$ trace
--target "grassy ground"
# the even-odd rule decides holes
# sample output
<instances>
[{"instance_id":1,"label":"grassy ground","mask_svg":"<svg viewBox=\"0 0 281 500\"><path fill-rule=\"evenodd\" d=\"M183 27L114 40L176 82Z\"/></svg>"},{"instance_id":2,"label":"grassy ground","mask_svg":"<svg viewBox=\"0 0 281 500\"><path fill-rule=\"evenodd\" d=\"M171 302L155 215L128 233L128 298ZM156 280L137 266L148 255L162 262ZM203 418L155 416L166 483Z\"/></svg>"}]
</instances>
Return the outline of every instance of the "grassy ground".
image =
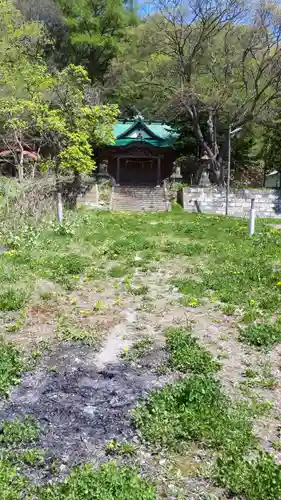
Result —
<instances>
[{"instance_id":1,"label":"grassy ground","mask_svg":"<svg viewBox=\"0 0 281 500\"><path fill-rule=\"evenodd\" d=\"M5 500L26 498L53 499L126 499L147 500L159 498L225 498L229 493L252 500L281 498L281 441L279 437L279 423L281 416L280 372L281 312L281 232L262 221L258 222L256 235L248 237L246 221L173 212L168 214L120 214L82 211L68 215L61 226L54 222L43 223L35 227L29 222L22 224L17 230L5 231L0 238L6 249L0 257L1 289L0 294L1 338L0 355L0 414L2 421L0 468L0 484ZM21 376L37 380L41 372L55 380L66 368L67 360L57 354L72 345L100 375L111 364L125 366L134 373L147 375L147 386L154 387L145 400L133 401L130 425L135 434L135 439L120 443L114 433L104 447L103 460L93 465L81 465L71 470L80 460L69 461L63 470L59 456L54 459L52 451L42 448L50 434L39 414L38 423L16 411L9 401L21 401ZM34 418L34 406L29 385L30 403L23 408ZM44 486L47 476L60 481L55 485ZM92 448L87 455L89 463L96 455ZM37 470L45 471L42 478L38 480ZM61 441L61 456L66 444Z\"/></svg>"}]
</instances>

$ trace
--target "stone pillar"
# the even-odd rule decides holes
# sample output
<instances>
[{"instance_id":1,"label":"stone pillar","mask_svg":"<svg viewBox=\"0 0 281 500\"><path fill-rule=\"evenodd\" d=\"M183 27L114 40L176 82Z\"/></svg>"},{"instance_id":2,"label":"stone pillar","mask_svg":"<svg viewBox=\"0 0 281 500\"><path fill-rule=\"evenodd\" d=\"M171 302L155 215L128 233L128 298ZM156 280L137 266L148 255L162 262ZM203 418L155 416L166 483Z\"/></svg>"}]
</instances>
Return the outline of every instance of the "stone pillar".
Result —
<instances>
[{"instance_id":1,"label":"stone pillar","mask_svg":"<svg viewBox=\"0 0 281 500\"><path fill-rule=\"evenodd\" d=\"M157 187L160 187L161 179L161 159L159 156L157 159Z\"/></svg>"},{"instance_id":2,"label":"stone pillar","mask_svg":"<svg viewBox=\"0 0 281 500\"><path fill-rule=\"evenodd\" d=\"M118 187L120 184L120 157L117 157L117 166L116 181Z\"/></svg>"}]
</instances>

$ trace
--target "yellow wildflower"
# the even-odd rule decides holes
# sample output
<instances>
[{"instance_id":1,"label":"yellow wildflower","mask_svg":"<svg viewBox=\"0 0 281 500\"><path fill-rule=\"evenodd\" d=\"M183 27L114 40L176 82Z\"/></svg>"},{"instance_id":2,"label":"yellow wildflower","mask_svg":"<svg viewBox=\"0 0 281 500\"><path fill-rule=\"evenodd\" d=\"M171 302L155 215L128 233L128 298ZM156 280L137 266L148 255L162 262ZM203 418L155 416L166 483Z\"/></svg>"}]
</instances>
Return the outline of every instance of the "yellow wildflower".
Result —
<instances>
[{"instance_id":1,"label":"yellow wildflower","mask_svg":"<svg viewBox=\"0 0 281 500\"><path fill-rule=\"evenodd\" d=\"M123 347L125 348L122 350L127 351L130 349L128 347Z\"/></svg>"},{"instance_id":2,"label":"yellow wildflower","mask_svg":"<svg viewBox=\"0 0 281 500\"><path fill-rule=\"evenodd\" d=\"M278 281L277 284L277 286L281 286L281 281Z\"/></svg>"},{"instance_id":3,"label":"yellow wildflower","mask_svg":"<svg viewBox=\"0 0 281 500\"><path fill-rule=\"evenodd\" d=\"M255 302L256 301L252 299L248 302L251 304L254 304Z\"/></svg>"}]
</instances>

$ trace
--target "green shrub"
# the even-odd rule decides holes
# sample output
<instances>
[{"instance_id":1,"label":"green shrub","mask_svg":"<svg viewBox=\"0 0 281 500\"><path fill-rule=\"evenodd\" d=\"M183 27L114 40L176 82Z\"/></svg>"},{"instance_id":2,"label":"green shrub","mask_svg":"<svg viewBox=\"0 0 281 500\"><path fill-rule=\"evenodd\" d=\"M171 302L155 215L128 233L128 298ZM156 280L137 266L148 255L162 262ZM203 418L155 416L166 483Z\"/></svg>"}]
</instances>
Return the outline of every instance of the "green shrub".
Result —
<instances>
[{"instance_id":1,"label":"green shrub","mask_svg":"<svg viewBox=\"0 0 281 500\"><path fill-rule=\"evenodd\" d=\"M61 484L56 484L45 487L38 491L38 500L156 500L156 491L153 485L148 481L140 477L134 470L127 468L118 468L114 462L110 462L95 470L91 465L86 465L75 468L68 478Z\"/></svg>"},{"instance_id":2,"label":"green shrub","mask_svg":"<svg viewBox=\"0 0 281 500\"><path fill-rule=\"evenodd\" d=\"M27 481L24 477L20 475L17 467L9 463L8 461L0 459L0 491L1 499L6 500L23 500L23 492L27 485Z\"/></svg>"},{"instance_id":3,"label":"green shrub","mask_svg":"<svg viewBox=\"0 0 281 500\"><path fill-rule=\"evenodd\" d=\"M255 459L251 461L242 458L238 456L233 457L222 456L217 461L214 477L217 482L229 490L232 494L241 495L249 500L277 500L281 498L281 466L277 464L272 456L268 453L260 452L259 456Z\"/></svg>"},{"instance_id":4,"label":"green shrub","mask_svg":"<svg viewBox=\"0 0 281 500\"><path fill-rule=\"evenodd\" d=\"M240 333L240 339L241 341L257 347L270 347L276 343L281 342L281 325L277 324L267 323L263 323L259 324L254 324L250 325L244 329Z\"/></svg>"},{"instance_id":5,"label":"green shrub","mask_svg":"<svg viewBox=\"0 0 281 500\"><path fill-rule=\"evenodd\" d=\"M13 445L31 442L37 440L40 430L39 426L33 418L28 416L21 420L17 418L11 421L3 420L1 424L0 442L7 445Z\"/></svg>"},{"instance_id":6,"label":"green shrub","mask_svg":"<svg viewBox=\"0 0 281 500\"><path fill-rule=\"evenodd\" d=\"M238 405L233 407L221 390L220 384L210 376L198 374L166 386L152 392L147 401L138 405L133 414L136 426L140 434L145 441L172 448L176 447L182 441L196 440L206 445L240 452L256 443L252 431L252 427L248 409Z\"/></svg>"},{"instance_id":7,"label":"green shrub","mask_svg":"<svg viewBox=\"0 0 281 500\"><path fill-rule=\"evenodd\" d=\"M0 293L0 310L5 311L13 311L21 309L24 306L28 299L28 296L26 292L22 290L13 288L10 288L1 292Z\"/></svg>"},{"instance_id":8,"label":"green shrub","mask_svg":"<svg viewBox=\"0 0 281 500\"><path fill-rule=\"evenodd\" d=\"M24 363L21 357L19 352L13 344L4 341L0 339L0 397L8 394L10 386L19 382L22 373L25 367Z\"/></svg>"},{"instance_id":9,"label":"green shrub","mask_svg":"<svg viewBox=\"0 0 281 500\"><path fill-rule=\"evenodd\" d=\"M173 368L175 368L183 372L191 371L195 373L209 373L214 372L220 369L220 364L215 361L209 352L198 344L195 338L193 338L189 330L182 327L175 328L170 328L166 330L166 344L171 356L170 362Z\"/></svg>"},{"instance_id":10,"label":"green shrub","mask_svg":"<svg viewBox=\"0 0 281 500\"><path fill-rule=\"evenodd\" d=\"M46 275L59 283L64 284L65 281L68 286L68 281L70 276L74 276L78 275L83 272L89 263L89 259L81 255L73 254L70 253L66 255L60 254L49 256L43 261L43 265L45 270Z\"/></svg>"}]
</instances>

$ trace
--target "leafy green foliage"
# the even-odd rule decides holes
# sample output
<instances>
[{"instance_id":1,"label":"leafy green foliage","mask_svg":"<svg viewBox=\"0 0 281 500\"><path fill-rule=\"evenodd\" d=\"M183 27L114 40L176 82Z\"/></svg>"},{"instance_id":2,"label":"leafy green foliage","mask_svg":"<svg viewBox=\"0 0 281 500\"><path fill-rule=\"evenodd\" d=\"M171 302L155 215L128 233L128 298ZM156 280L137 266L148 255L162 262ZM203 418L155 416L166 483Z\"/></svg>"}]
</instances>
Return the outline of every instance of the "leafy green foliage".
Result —
<instances>
[{"instance_id":1,"label":"leafy green foliage","mask_svg":"<svg viewBox=\"0 0 281 500\"><path fill-rule=\"evenodd\" d=\"M0 293L0 310L5 311L15 311L21 309L25 304L27 300L28 296L27 292L26 291L10 287L9 289L5 290Z\"/></svg>"},{"instance_id":2,"label":"leafy green foliage","mask_svg":"<svg viewBox=\"0 0 281 500\"><path fill-rule=\"evenodd\" d=\"M8 395L10 386L19 382L21 374L24 370L25 366L19 352L13 344L4 341L0 339L0 397L3 396Z\"/></svg>"},{"instance_id":3,"label":"leafy green foliage","mask_svg":"<svg viewBox=\"0 0 281 500\"><path fill-rule=\"evenodd\" d=\"M20 458L21 461L27 465L35 467L36 466L40 466L44 464L45 458L45 452L38 448L30 448L25 451Z\"/></svg>"},{"instance_id":4,"label":"leafy green foliage","mask_svg":"<svg viewBox=\"0 0 281 500\"><path fill-rule=\"evenodd\" d=\"M258 457L250 461L237 456L228 457L224 456L218 459L216 470L213 477L222 485L231 491L232 494L241 495L249 500L275 500L281 497L281 466L276 463L273 457L269 454L261 451Z\"/></svg>"},{"instance_id":5,"label":"leafy green foliage","mask_svg":"<svg viewBox=\"0 0 281 500\"><path fill-rule=\"evenodd\" d=\"M73 0L59 0L60 6L65 17L70 35L70 58L77 64L84 64L93 80L103 80L111 61L115 57L119 50L120 46L120 42L126 35L125 31L132 17L124 4L123 0L82 0L78 3Z\"/></svg>"},{"instance_id":6,"label":"leafy green foliage","mask_svg":"<svg viewBox=\"0 0 281 500\"><path fill-rule=\"evenodd\" d=\"M184 372L191 371L195 373L201 373L205 374L214 372L220 369L220 364L215 361L210 353L204 348L199 345L188 329L181 327L177 327L175 328L170 328L166 330L166 344L171 356L170 362L172 367Z\"/></svg>"},{"instance_id":7,"label":"leafy green foliage","mask_svg":"<svg viewBox=\"0 0 281 500\"><path fill-rule=\"evenodd\" d=\"M262 323L258 324L252 324L241 330L240 335L240 340L256 347L268 347L272 346L276 343L281 342L281 325L277 323Z\"/></svg>"},{"instance_id":8,"label":"leafy green foliage","mask_svg":"<svg viewBox=\"0 0 281 500\"><path fill-rule=\"evenodd\" d=\"M136 453L136 447L133 443L116 441L118 440L114 439L110 441L109 441L106 446L106 451L107 455L126 456L134 456Z\"/></svg>"},{"instance_id":9,"label":"leafy green foliage","mask_svg":"<svg viewBox=\"0 0 281 500\"><path fill-rule=\"evenodd\" d=\"M159 390L153 391L147 401L139 405L133 413L136 425L141 435L146 441L173 448L182 442L193 440L198 441L206 445L224 449L236 453L240 453L255 443L255 439L252 432L249 414L245 408L239 407L232 407L229 401L222 392L219 383L209 376L199 374L167 386Z\"/></svg>"},{"instance_id":10,"label":"leafy green foliage","mask_svg":"<svg viewBox=\"0 0 281 500\"><path fill-rule=\"evenodd\" d=\"M27 416L22 420L18 418L11 421L5 420L2 421L1 427L0 442L6 445L15 445L32 442L36 441L39 435L40 429L38 425L34 419L28 416Z\"/></svg>"},{"instance_id":11,"label":"leafy green foliage","mask_svg":"<svg viewBox=\"0 0 281 500\"><path fill-rule=\"evenodd\" d=\"M52 485L44 488L38 492L38 500L133 500L156 500L156 491L153 485L144 479L139 477L135 471L127 468L118 469L114 462L110 462L95 470L92 466L88 465L77 467L65 481L63 484Z\"/></svg>"},{"instance_id":12,"label":"leafy green foliage","mask_svg":"<svg viewBox=\"0 0 281 500\"><path fill-rule=\"evenodd\" d=\"M129 362L134 362L146 355L152 348L153 344L153 342L151 338L147 336L137 341L129 348L125 348L121 355L121 357L125 360Z\"/></svg>"},{"instance_id":13,"label":"leafy green foliage","mask_svg":"<svg viewBox=\"0 0 281 500\"><path fill-rule=\"evenodd\" d=\"M60 339L65 341L77 343L83 345L87 345L96 348L100 346L101 339L97 331L92 328L87 329L72 323L68 319L63 316L58 318L57 332Z\"/></svg>"},{"instance_id":14,"label":"leafy green foliage","mask_svg":"<svg viewBox=\"0 0 281 500\"><path fill-rule=\"evenodd\" d=\"M18 467L10 464L8 461L0 459L0 481L1 495L3 499L8 500L22 500L22 494L26 487L28 483L26 479L21 475L19 473Z\"/></svg>"}]
</instances>

